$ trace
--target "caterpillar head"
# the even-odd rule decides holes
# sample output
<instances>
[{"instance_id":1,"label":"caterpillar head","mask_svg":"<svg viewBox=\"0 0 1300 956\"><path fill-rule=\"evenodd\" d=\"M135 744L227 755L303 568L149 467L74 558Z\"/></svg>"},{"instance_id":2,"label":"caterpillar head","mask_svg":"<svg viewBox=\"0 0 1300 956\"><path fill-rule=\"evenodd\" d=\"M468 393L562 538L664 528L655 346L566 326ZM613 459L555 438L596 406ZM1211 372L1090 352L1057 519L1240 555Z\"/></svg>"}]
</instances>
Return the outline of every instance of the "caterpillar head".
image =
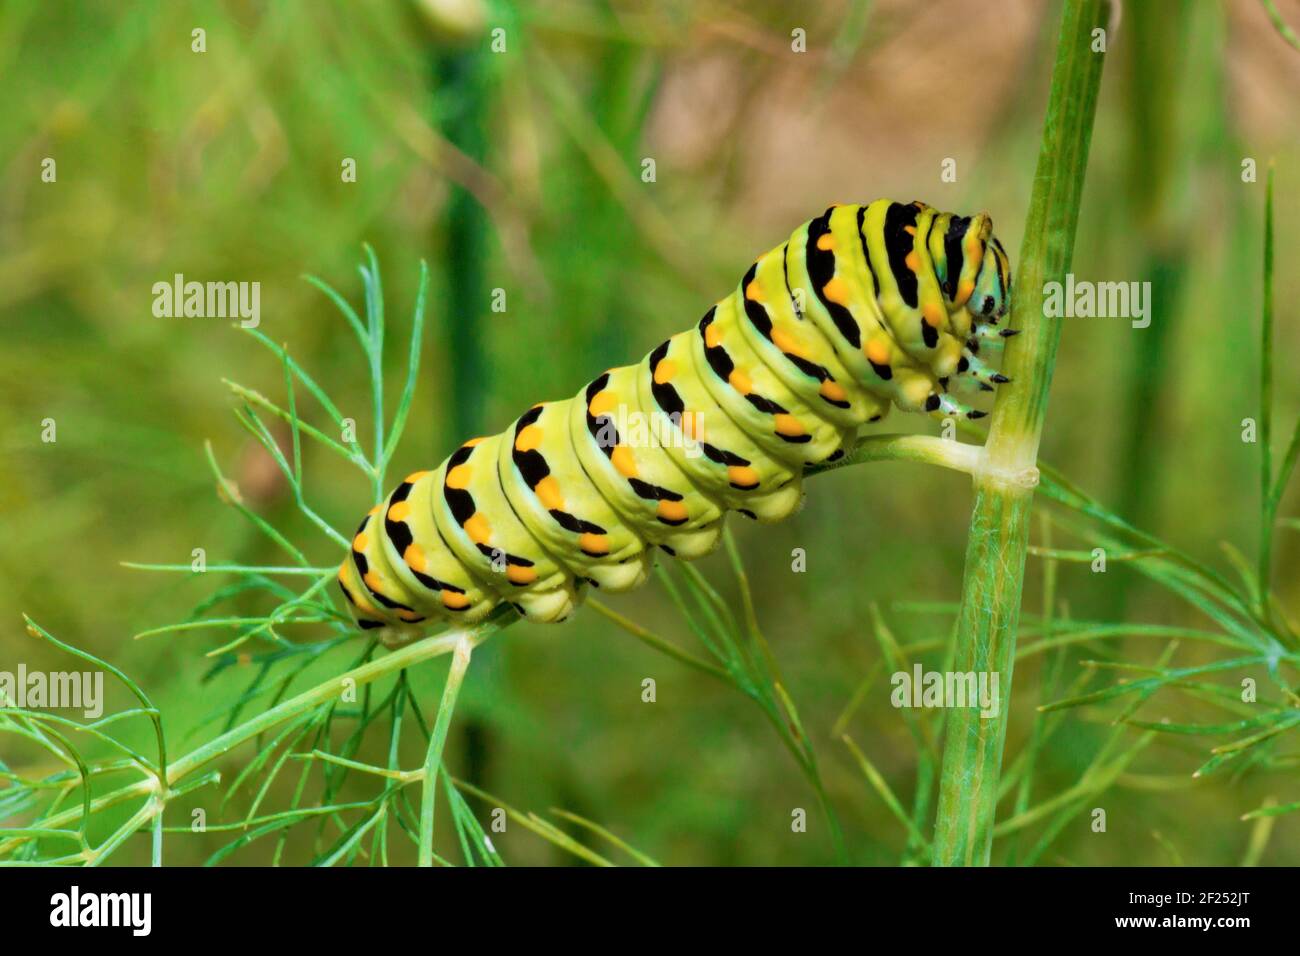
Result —
<instances>
[{"instance_id":1,"label":"caterpillar head","mask_svg":"<svg viewBox=\"0 0 1300 956\"><path fill-rule=\"evenodd\" d=\"M984 321L994 325L1007 313L1010 304L1011 278L1009 259L999 240L992 235L991 222L986 215L977 218L983 219L987 226L987 235L983 244L984 252L968 307L977 324Z\"/></svg>"}]
</instances>

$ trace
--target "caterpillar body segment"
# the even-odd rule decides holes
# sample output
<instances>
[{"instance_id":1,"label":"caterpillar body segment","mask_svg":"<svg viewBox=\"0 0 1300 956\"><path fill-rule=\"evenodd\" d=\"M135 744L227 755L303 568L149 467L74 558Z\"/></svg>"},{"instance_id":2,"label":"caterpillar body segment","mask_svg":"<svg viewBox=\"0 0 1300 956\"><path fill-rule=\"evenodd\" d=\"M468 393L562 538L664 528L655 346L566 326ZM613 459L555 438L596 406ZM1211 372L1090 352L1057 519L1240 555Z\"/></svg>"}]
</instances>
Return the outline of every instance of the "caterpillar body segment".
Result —
<instances>
[{"instance_id":1,"label":"caterpillar body segment","mask_svg":"<svg viewBox=\"0 0 1300 956\"><path fill-rule=\"evenodd\" d=\"M511 602L523 615L547 622L564 620L576 606L581 583L569 569L544 550L508 502L498 470L502 443L514 440L504 433L468 441L449 457L437 474L442 493L434 501L434 516L443 539L469 572L481 581L501 599Z\"/></svg>"},{"instance_id":2,"label":"caterpillar body segment","mask_svg":"<svg viewBox=\"0 0 1300 956\"><path fill-rule=\"evenodd\" d=\"M641 408L652 408L668 424L663 448L692 484L727 510L744 510L757 520L776 521L788 516L801 503L800 470L763 451L726 413L703 384L702 371L696 364L697 333L693 330L673 337L650 353L639 375Z\"/></svg>"},{"instance_id":3,"label":"caterpillar body segment","mask_svg":"<svg viewBox=\"0 0 1300 956\"><path fill-rule=\"evenodd\" d=\"M828 439L837 429L856 428L865 420L862 407L868 396L844 367L831 343L805 315L812 298L806 286L791 286L791 242L762 256L746 274L734 298L737 307L718 317L718 330L724 333L731 318L741 339L781 385L806 408L817 412L802 417L803 432L816 428ZM751 359L745 366L752 368L755 364ZM797 263L794 278L798 279Z\"/></svg>"},{"instance_id":4,"label":"caterpillar body segment","mask_svg":"<svg viewBox=\"0 0 1300 956\"><path fill-rule=\"evenodd\" d=\"M779 460L803 463L822 461L843 445L845 430L817 413L786 385L776 370L761 357L762 353L745 334L745 329L751 324L734 302L742 293L737 293L708 312L697 327L696 350L702 353L710 374L703 375L705 386L737 425L746 431L754 442ZM774 347L765 353L772 363L791 364ZM830 406L819 397L815 401Z\"/></svg>"},{"instance_id":5,"label":"caterpillar body segment","mask_svg":"<svg viewBox=\"0 0 1300 956\"><path fill-rule=\"evenodd\" d=\"M654 561L644 541L594 488L574 451L570 429L570 415L583 404L578 398L535 405L506 432L511 439L501 445L498 473L510 504L538 540L538 545L551 553L565 555L565 563L592 586L617 592L628 590L642 584Z\"/></svg>"},{"instance_id":6,"label":"caterpillar body segment","mask_svg":"<svg viewBox=\"0 0 1300 956\"><path fill-rule=\"evenodd\" d=\"M896 330L918 325L919 316L912 314L897 319L885 310L887 306L900 311L898 296L889 297L889 287L879 271L884 247L869 238L866 231L883 227L884 215L878 207L892 205L878 202L867 206L836 206L808 224L802 259L806 273L792 263L791 274L807 277L811 318L836 347L852 377L883 402L883 408L867 421L881 418L891 403L906 411L924 411L937 386L936 377L926 362L928 350L921 350L918 358L908 352L908 338L921 339L919 328L901 337Z\"/></svg>"},{"instance_id":7,"label":"caterpillar body segment","mask_svg":"<svg viewBox=\"0 0 1300 956\"><path fill-rule=\"evenodd\" d=\"M842 457L862 424L880 420L891 408L974 418L984 414L955 399L953 392L988 390L1008 380L987 363L1014 330L996 327L1010 306L1010 264L986 214L966 218L918 203L879 201L867 205L837 205L796 229L786 242L757 258L732 293L708 310L696 326L663 342L635 365L609 369L570 398L534 405L502 433L465 442L438 468L410 475L362 521L339 573L339 584L357 624L389 643L405 642L444 622L479 622L504 601L534 621L560 621L569 616L590 587L623 592L645 581L658 548L688 560L715 549L726 512L735 510L762 522L779 521L799 509L805 468Z\"/></svg>"},{"instance_id":8,"label":"caterpillar body segment","mask_svg":"<svg viewBox=\"0 0 1300 956\"><path fill-rule=\"evenodd\" d=\"M571 432L577 457L596 490L647 541L688 560L711 552L719 540L724 509L720 503L702 494L676 464L650 425L655 419L640 407L638 383L645 363L609 370L585 388L571 418Z\"/></svg>"},{"instance_id":9,"label":"caterpillar body segment","mask_svg":"<svg viewBox=\"0 0 1300 956\"><path fill-rule=\"evenodd\" d=\"M934 223L934 211L918 209L916 205L872 203L865 211L863 231L868 268L876 283L876 299L887 320L890 333L915 364L926 369L937 378L946 378L956 371L962 342L951 334L951 323L928 248L929 233Z\"/></svg>"},{"instance_id":10,"label":"caterpillar body segment","mask_svg":"<svg viewBox=\"0 0 1300 956\"><path fill-rule=\"evenodd\" d=\"M485 614L497 603L450 549L438 525L435 503L441 492L443 472L442 468L411 475L388 497L383 518L384 554L398 577L408 582L410 592L436 598L437 608L447 616L474 619Z\"/></svg>"},{"instance_id":11,"label":"caterpillar body segment","mask_svg":"<svg viewBox=\"0 0 1300 956\"><path fill-rule=\"evenodd\" d=\"M857 239L857 217L852 210L859 207L833 207L827 214L800 227L786 246L785 264L796 302L803 306L798 318L821 338L835 358L818 362L832 373L831 384L819 388L819 398L832 408L844 408L844 424L856 428L859 423L881 419L896 396L888 373L896 348L874 297L874 284L864 269ZM874 356L881 371L877 372L869 356Z\"/></svg>"}]
</instances>

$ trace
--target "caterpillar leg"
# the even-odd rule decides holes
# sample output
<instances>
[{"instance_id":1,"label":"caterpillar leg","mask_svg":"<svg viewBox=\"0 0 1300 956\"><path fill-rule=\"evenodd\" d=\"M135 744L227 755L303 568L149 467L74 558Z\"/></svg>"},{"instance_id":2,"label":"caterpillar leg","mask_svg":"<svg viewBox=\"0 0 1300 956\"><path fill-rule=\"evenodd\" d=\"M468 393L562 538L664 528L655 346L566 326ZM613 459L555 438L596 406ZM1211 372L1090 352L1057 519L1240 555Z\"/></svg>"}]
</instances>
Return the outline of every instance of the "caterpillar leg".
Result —
<instances>
[{"instance_id":1,"label":"caterpillar leg","mask_svg":"<svg viewBox=\"0 0 1300 956\"><path fill-rule=\"evenodd\" d=\"M994 347L1000 347L1006 339L1019 334L1020 329L999 328L991 324L980 324L971 330L970 336L982 342L987 346Z\"/></svg>"},{"instance_id":2,"label":"caterpillar leg","mask_svg":"<svg viewBox=\"0 0 1300 956\"><path fill-rule=\"evenodd\" d=\"M987 412L972 408L954 398L948 393L933 393L930 400L930 405L927 409L934 418L941 419L952 417L974 420L985 417Z\"/></svg>"},{"instance_id":3,"label":"caterpillar leg","mask_svg":"<svg viewBox=\"0 0 1300 956\"><path fill-rule=\"evenodd\" d=\"M968 348L963 351L962 360L957 369L959 374L968 376L983 384L991 386L1010 382L1009 378L986 364L973 352Z\"/></svg>"},{"instance_id":4,"label":"caterpillar leg","mask_svg":"<svg viewBox=\"0 0 1300 956\"><path fill-rule=\"evenodd\" d=\"M946 390L953 394L978 394L995 391L994 386L980 381L968 374L959 373L946 380Z\"/></svg>"}]
</instances>

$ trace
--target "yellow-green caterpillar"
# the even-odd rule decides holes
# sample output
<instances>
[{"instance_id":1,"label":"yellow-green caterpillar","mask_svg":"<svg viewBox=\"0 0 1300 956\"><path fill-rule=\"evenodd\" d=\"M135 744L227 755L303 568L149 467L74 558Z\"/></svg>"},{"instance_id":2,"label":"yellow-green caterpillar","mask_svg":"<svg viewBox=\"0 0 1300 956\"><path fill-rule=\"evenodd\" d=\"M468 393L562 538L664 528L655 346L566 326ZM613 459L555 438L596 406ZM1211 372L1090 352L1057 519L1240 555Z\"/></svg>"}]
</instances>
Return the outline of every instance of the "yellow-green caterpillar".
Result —
<instances>
[{"instance_id":1,"label":"yellow-green caterpillar","mask_svg":"<svg viewBox=\"0 0 1300 956\"><path fill-rule=\"evenodd\" d=\"M571 613L588 585L621 592L641 584L652 565L654 544L683 559L697 558L716 547L727 510L769 523L787 517L800 505L803 469L842 456L863 423L879 420L890 407L973 418L983 415L953 398L951 390L962 383L985 389L1007 380L979 359L980 348L1013 333L996 327L1009 308L1010 264L986 214L966 218L924 205L879 200L866 205L835 205L753 263L736 290L712 307L695 328L670 338L637 364L608 370L572 398L535 405L503 433L466 442L435 470L412 473L362 521L338 577L358 625L392 643L408 640L440 621L478 622L504 600L530 619L559 622Z\"/></svg>"}]
</instances>

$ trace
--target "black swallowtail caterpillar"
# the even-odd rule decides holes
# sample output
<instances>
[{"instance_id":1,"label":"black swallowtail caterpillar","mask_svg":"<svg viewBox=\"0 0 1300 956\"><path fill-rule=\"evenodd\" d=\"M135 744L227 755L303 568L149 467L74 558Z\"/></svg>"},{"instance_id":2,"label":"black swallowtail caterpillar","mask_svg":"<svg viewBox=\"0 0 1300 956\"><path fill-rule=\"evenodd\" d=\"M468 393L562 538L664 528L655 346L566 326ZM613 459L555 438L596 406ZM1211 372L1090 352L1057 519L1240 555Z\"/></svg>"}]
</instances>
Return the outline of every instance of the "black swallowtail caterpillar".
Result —
<instances>
[{"instance_id":1,"label":"black swallowtail caterpillar","mask_svg":"<svg viewBox=\"0 0 1300 956\"><path fill-rule=\"evenodd\" d=\"M996 327L1009 306L1010 264L986 214L965 218L926 206L879 200L867 205L835 205L755 261L733 292L708 310L697 326L662 343L638 364L608 370L570 399L536 404L501 434L466 441L436 470L412 473L362 521L338 577L357 625L390 642L409 640L440 621L478 622L505 600L530 620L559 621L570 615L588 585L619 592L640 585L653 565L653 544L682 559L695 559L715 548L728 510L765 522L778 521L798 509L804 467L841 457L863 423L880 420L891 405L941 416L981 416L950 394L960 385L986 390L1007 379L980 360L980 347L1013 333Z\"/></svg>"}]
</instances>

